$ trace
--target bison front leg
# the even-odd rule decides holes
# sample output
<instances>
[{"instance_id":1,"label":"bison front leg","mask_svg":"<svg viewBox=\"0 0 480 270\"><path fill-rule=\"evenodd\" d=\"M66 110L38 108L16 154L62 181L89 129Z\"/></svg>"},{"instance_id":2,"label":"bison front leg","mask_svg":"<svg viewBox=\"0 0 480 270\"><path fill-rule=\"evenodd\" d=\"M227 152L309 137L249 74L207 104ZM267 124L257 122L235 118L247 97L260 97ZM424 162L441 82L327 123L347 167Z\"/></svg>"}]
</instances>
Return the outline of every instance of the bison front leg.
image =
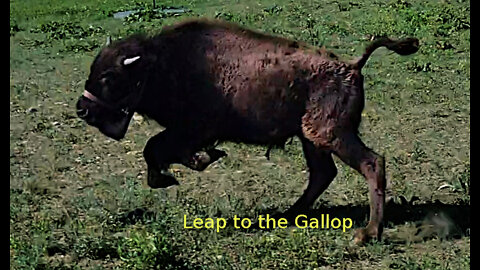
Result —
<instances>
[{"instance_id":1,"label":"bison front leg","mask_svg":"<svg viewBox=\"0 0 480 270\"><path fill-rule=\"evenodd\" d=\"M148 167L148 185L153 188L164 188L173 185L179 185L174 176L168 173L169 166L174 163L179 163L198 171L204 170L207 166L226 155L224 151L213 149L208 149L204 151L199 151L203 141L201 138L189 135L179 132L175 132L166 130L149 139L144 149L144 157ZM192 134L202 134L200 131Z\"/></svg>"},{"instance_id":2,"label":"bison front leg","mask_svg":"<svg viewBox=\"0 0 480 270\"><path fill-rule=\"evenodd\" d=\"M345 134L336 138L333 144L333 148L336 155L347 164L362 174L368 180L370 199L370 218L366 227L356 231L354 239L356 243L363 243L371 239L376 239L380 240L383 228L383 215L385 199L385 186L386 186L384 158L365 146L356 134Z\"/></svg>"},{"instance_id":3,"label":"bison front leg","mask_svg":"<svg viewBox=\"0 0 480 270\"><path fill-rule=\"evenodd\" d=\"M163 131L148 140L143 152L144 158L147 164L147 171L148 185L152 188L165 188L170 186L179 184L175 177L168 172L168 167L178 159L175 150L175 144L178 144L172 135L167 131Z\"/></svg>"}]
</instances>

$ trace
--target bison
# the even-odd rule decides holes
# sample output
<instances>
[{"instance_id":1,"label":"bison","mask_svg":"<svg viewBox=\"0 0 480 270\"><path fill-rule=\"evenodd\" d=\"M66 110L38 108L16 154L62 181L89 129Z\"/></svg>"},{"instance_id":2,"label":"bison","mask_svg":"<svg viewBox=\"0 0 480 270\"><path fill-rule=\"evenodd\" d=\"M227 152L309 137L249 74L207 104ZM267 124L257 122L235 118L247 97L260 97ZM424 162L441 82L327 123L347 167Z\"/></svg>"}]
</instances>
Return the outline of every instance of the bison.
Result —
<instances>
[{"instance_id":1,"label":"bison","mask_svg":"<svg viewBox=\"0 0 480 270\"><path fill-rule=\"evenodd\" d=\"M300 139L309 172L309 183L302 196L285 214L295 213L310 206L335 178L337 171L332 154L362 174L368 182L370 199L370 218L367 226L355 232L355 241L361 243L373 238L381 238L386 184L384 158L364 145L357 134L364 105L364 91L361 70L372 53L379 47L384 47L401 55L408 55L418 51L419 41L413 37L399 40L379 37L369 45L361 57L354 61L340 61L336 55L322 48L313 47L301 42L269 35L217 20L195 19L164 28L157 36L135 35L104 47L94 61L83 93L77 103L77 114L89 124L98 128L103 134L116 140L123 138L135 111L158 122L165 130L149 139L143 152L148 168L148 185L153 188L167 187L179 183L167 170L171 164L178 163L199 171L226 154L214 147L217 142L228 141L274 146L283 145L287 139L296 136Z\"/></svg>"}]
</instances>

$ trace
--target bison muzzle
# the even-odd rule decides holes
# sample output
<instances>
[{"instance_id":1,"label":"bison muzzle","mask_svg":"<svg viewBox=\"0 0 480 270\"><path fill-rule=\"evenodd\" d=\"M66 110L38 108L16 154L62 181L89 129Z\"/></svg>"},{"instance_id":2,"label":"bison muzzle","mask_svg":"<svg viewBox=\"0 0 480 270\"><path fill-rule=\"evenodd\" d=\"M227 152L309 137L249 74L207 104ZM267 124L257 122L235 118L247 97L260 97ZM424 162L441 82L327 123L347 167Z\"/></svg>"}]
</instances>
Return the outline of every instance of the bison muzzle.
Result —
<instances>
[{"instance_id":1,"label":"bison muzzle","mask_svg":"<svg viewBox=\"0 0 480 270\"><path fill-rule=\"evenodd\" d=\"M364 105L364 94L362 68L375 49L384 47L404 56L418 51L418 40L413 38L398 40L380 38L372 42L361 57L354 61L341 61L331 52L299 42L268 35L223 22L200 19L188 21L162 29L161 33L151 38L137 35L104 47L94 61L83 94L77 102L77 115L106 135L117 140L123 138L134 112L145 115L159 123L165 130L149 139L144 149L144 155L148 168L148 184L153 188L166 187L178 183L175 178L167 173L169 166L176 162L199 171L203 169L226 154L214 148L215 143L223 141L240 142L270 146L283 145L289 137L297 136L301 141L309 172L308 186L301 197L285 214L295 213L310 206L329 185L338 172L331 155L333 154L367 178L370 194L370 219L366 228L356 230L355 242L364 242L372 238L380 239L381 234L386 182L384 158L364 145L357 134Z\"/></svg>"}]
</instances>

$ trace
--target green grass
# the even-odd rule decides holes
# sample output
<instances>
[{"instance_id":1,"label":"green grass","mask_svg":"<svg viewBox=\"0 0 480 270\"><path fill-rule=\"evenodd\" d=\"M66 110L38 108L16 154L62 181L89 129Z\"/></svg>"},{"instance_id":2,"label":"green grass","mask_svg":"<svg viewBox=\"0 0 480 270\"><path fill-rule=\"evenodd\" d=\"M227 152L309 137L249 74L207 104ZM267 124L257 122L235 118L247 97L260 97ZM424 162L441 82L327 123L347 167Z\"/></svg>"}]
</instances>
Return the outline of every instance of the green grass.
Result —
<instances>
[{"instance_id":1,"label":"green grass","mask_svg":"<svg viewBox=\"0 0 480 270\"><path fill-rule=\"evenodd\" d=\"M284 0L272 1L162 1L162 5L189 8L191 12L178 16L152 16L151 1L25 1L10 1L10 269L360 269L469 269L470 257L469 216L461 215L470 205L470 8L466 1L288 1ZM414 36L420 39L421 49L414 56L402 57L382 49L375 52L364 69L366 101L360 133L366 144L386 157L388 196L395 205L386 210L388 217L384 241L360 246L352 245L353 231L287 228L267 231L234 229L231 225L221 231L183 228L183 215L202 218L217 217L232 219L234 215L255 220L259 215L287 209L301 194L307 175L300 144L296 138L285 150L273 149L270 162L264 158L265 147L228 143L219 146L230 154L200 174L176 164L173 169L182 185L164 190L150 190L145 183L146 167L141 153L146 140L162 128L151 121L134 120L124 140L115 143L76 117L74 105L83 88L91 63L109 35L118 40L136 32L157 33L163 25L198 16L217 17L269 33L304 41L317 46L325 46L346 59L358 57L373 36L385 35L396 38ZM314 206L317 213L329 210L333 216L340 215L354 218L356 227L365 226L366 217L360 209L368 209L368 185L360 175L336 159L339 172L337 178ZM127 20L112 19L112 13L141 7L147 10Z\"/></svg>"}]
</instances>

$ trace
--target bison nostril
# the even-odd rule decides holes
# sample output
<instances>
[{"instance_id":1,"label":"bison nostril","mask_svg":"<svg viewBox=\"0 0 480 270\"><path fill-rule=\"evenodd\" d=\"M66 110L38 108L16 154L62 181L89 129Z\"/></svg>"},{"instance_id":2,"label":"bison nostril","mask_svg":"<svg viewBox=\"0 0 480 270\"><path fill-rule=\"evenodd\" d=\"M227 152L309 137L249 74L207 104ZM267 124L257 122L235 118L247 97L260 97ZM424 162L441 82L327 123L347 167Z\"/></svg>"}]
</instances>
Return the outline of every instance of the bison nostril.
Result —
<instances>
[{"instance_id":1,"label":"bison nostril","mask_svg":"<svg viewBox=\"0 0 480 270\"><path fill-rule=\"evenodd\" d=\"M77 115L81 118L83 119L84 118L88 115L88 109L77 109Z\"/></svg>"}]
</instances>

